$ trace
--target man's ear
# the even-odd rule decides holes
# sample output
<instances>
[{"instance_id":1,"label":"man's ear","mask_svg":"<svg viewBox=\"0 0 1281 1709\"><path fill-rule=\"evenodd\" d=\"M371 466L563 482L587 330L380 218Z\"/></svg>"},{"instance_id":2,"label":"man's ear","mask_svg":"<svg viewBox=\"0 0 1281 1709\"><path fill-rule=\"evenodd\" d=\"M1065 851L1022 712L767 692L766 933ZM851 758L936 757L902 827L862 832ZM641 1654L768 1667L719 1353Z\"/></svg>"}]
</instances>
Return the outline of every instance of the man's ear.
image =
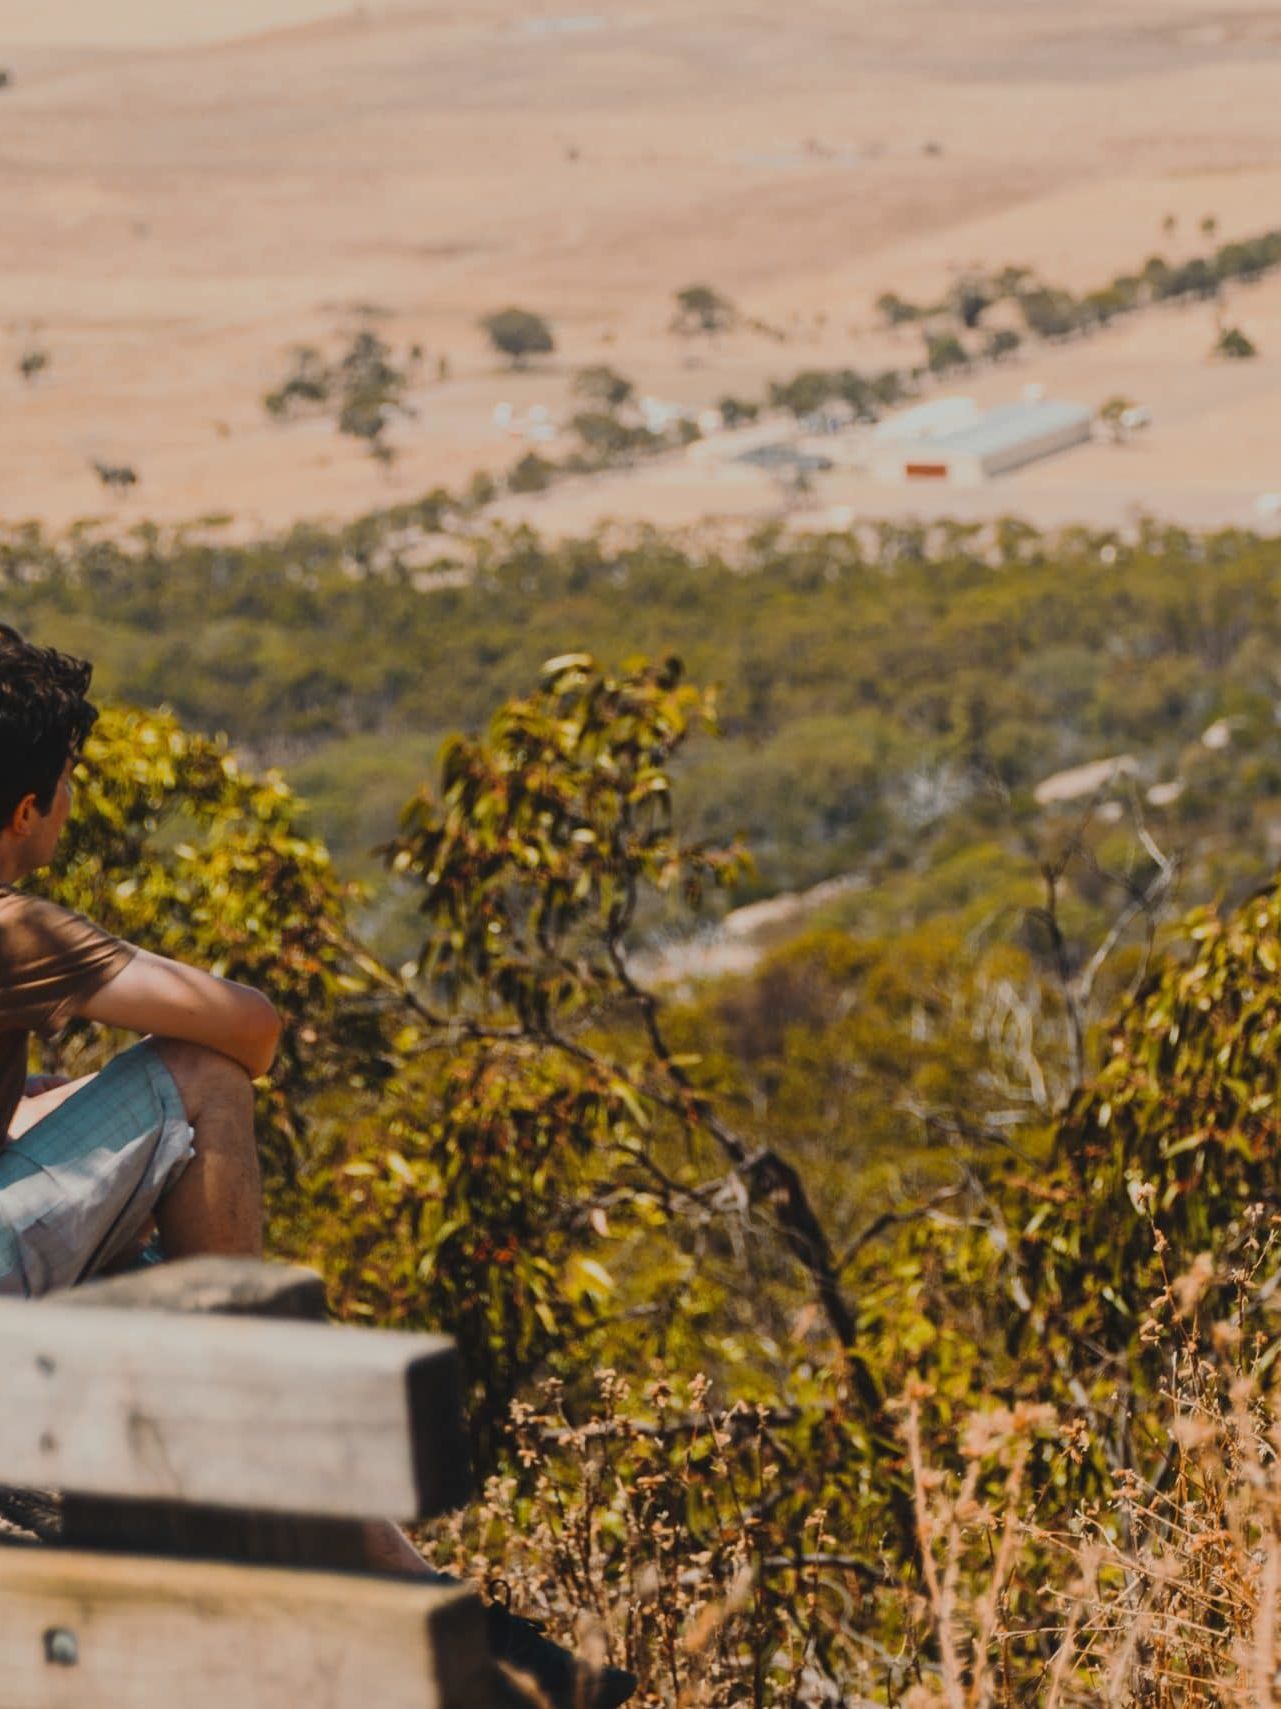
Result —
<instances>
[{"instance_id":1,"label":"man's ear","mask_svg":"<svg viewBox=\"0 0 1281 1709\"><path fill-rule=\"evenodd\" d=\"M0 834L7 833L21 840L27 838L41 816L35 794L31 793L22 798L17 805L7 826L0 827Z\"/></svg>"}]
</instances>

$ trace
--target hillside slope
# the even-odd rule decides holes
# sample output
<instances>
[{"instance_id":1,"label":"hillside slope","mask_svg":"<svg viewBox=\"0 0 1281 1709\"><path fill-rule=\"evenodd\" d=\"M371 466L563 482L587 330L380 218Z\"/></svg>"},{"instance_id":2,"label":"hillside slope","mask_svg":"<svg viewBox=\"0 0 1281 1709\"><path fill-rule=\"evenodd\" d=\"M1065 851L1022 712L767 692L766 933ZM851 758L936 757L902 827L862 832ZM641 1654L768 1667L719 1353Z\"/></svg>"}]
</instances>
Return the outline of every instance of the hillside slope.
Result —
<instances>
[{"instance_id":1,"label":"hillside slope","mask_svg":"<svg viewBox=\"0 0 1281 1709\"><path fill-rule=\"evenodd\" d=\"M491 424L496 401L557 400L574 365L606 355L652 391L695 396L753 390L804 365L853 361L879 290L933 290L961 263L1024 261L1071 285L1090 285L1161 247L1186 248L1206 215L1225 237L1261 228L1281 200L1281 140L1274 117L1281 24L1272 8L1174 0L1094 0L1071 11L1007 0L971 0L961 28L945 0L802 0L785 18L759 0L706 0L694 14L670 0L601 0L593 12L567 16L482 0L470 5L349 14L214 45L11 51L14 85L0 96L0 206L10 258L0 285L0 511L60 523L107 508L91 459L133 463L143 480L124 513L174 518L232 510L249 526L322 511L344 513L510 461L514 450ZM360 304L383 308L386 337L427 351L417 417L398 432L402 458L390 478L322 421L281 430L260 409L294 342L335 340ZM562 356L536 378L498 373L475 328L478 314L514 299L546 312L557 328ZM667 332L672 291L706 278L782 333L783 342L748 333L699 354ZM1232 419L1206 445L1206 480L1231 467ZM48 371L25 385L13 366L32 347L49 353ZM260 26L295 17L314 0L285 0L254 13ZM131 39L146 38L148 11L135 0Z\"/></svg>"}]
</instances>

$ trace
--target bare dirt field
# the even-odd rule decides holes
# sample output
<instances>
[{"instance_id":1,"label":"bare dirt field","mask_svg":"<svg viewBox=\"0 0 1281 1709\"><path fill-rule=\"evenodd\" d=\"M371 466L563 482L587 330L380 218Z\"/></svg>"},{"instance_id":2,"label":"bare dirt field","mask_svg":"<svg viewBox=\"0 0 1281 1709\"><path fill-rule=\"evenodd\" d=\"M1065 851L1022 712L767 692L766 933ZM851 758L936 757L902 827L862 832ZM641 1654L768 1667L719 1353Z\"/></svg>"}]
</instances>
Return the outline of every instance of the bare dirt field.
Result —
<instances>
[{"instance_id":1,"label":"bare dirt field","mask_svg":"<svg viewBox=\"0 0 1281 1709\"><path fill-rule=\"evenodd\" d=\"M653 394L702 405L730 392L751 396L802 368L912 361L920 336L878 331L872 304L882 290L927 297L965 267L1022 263L1079 290L1163 252L1173 261L1205 248L1200 222L1212 216L1219 241L1281 225L1281 12L1225 0L964 0L800 0L784 10L760 0L582 0L583 12L498 0L333 14L318 0L247 0L200 11L131 0L114 9L0 0L10 86L0 91L0 211L8 250L0 281L0 517L64 525L87 514L175 521L230 512L241 531L360 511L507 466L525 449L493 427L495 404L562 406L575 368L607 359ZM1132 446L1092 446L969 494L907 495L844 473L823 477L813 504L887 515L906 505L973 515L1018 509L1040 521L1123 519L1138 506L1191 521L1252 521L1259 493L1281 489L1281 284L1243 289L1226 307L1261 348L1257 363L1210 363L1216 309L1149 311L1091 340L1036 350L959 388L995 402L1032 380L1090 405L1119 392L1152 406L1153 428ZM300 341L335 348L365 305L379 310L382 336L426 352L413 417L395 431L398 461L387 473L325 420L274 424L260 403ZM768 483L673 459L637 474L569 483L505 509L559 532L611 514L683 523L708 514L767 515L780 501ZM487 350L476 319L512 301L543 312L556 329L557 355L536 369L512 375ZM775 334L745 331L707 343L670 332L672 292L696 280L714 285ZM124 500L103 493L93 460L135 466L141 484ZM24 382L16 365L33 348L48 353L48 369Z\"/></svg>"}]
</instances>

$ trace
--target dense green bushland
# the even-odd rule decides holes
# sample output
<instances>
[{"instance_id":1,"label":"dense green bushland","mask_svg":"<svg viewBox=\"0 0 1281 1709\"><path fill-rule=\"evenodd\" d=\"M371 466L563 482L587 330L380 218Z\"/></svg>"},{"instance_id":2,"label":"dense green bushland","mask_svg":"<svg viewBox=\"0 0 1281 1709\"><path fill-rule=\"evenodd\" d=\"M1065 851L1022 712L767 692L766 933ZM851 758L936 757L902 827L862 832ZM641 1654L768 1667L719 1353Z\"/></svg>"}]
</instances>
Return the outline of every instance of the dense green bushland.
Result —
<instances>
[{"instance_id":1,"label":"dense green bushland","mask_svg":"<svg viewBox=\"0 0 1281 1709\"><path fill-rule=\"evenodd\" d=\"M794 539L766 530L730 559L652 536L619 546L603 538L550 547L528 533L440 544L441 562L475 566L468 585L435 587L397 559L417 516L438 520L432 502L331 535L306 530L244 549L142 537L125 550L83 537L56 545L32 535L11 537L0 552L0 601L18 624L96 657L105 689L143 704L168 703L193 727L222 732L260 759L283 762L318 809L317 823L347 860L390 833L396 809L450 729L477 729L495 704L533 679L542 660L571 644L609 658L677 651L696 680L720 683L722 738L680 762L693 835L747 835L757 865L742 894L804 883L858 867L877 879L981 858L1029 808L1031 787L1056 769L1117 752L1136 756L1141 785L1182 780L1182 796L1151 814L1163 837L1207 849L1199 891L1252 881L1259 870L1259 837L1281 780L1273 743L1277 645L1281 635L1281 545L1238 534L1205 538L1149 527L1135 543L1080 530L1049 540L1020 527L905 529ZM1219 718L1231 720L1226 747L1205 748L1199 738Z\"/></svg>"},{"instance_id":2,"label":"dense green bushland","mask_svg":"<svg viewBox=\"0 0 1281 1709\"><path fill-rule=\"evenodd\" d=\"M672 661L611 674L578 654L558 659L478 737L449 742L436 775L408 804L385 861L419 905L421 946L412 967L390 968L358 942L345 893L279 780L244 776L222 749L156 715L111 713L88 753L76 834L57 892L139 939L265 984L287 1016L287 1044L264 1099L275 1248L321 1263L344 1313L391 1323L447 1323L461 1335L480 1451L498 1475L485 1504L438 1546L498 1577L518 1558L537 1606L562 1619L572 1601L597 1609L607 1643L642 1667L650 1702L819 1703L850 1692L884 1703L1092 1702L1108 1687L1117 1702L1228 1704L1247 1666L1267 1679L1277 1509L1264 1406L1273 1377L1279 1200L1275 1057L1281 1034L1281 903L1269 885L1230 915L1197 913L1139 977L1100 1039L1099 1068L1075 1060L1071 1012L1087 995L1026 928L1001 944L943 924L879 940L833 928L800 940L753 974L675 1012L639 983L626 945L646 893L692 907L745 857L684 834L674 765L717 711ZM857 1123L915 1121L921 1157L894 1182L867 1173ZM1097 873L1082 842L1039 865L1044 894L1011 915L1053 943L1073 861ZM102 1046L79 1033L66 1046L84 1066ZM546 1377L557 1383L542 1413L527 1404ZM1136 919L1157 892L1129 892Z\"/></svg>"},{"instance_id":3,"label":"dense green bushland","mask_svg":"<svg viewBox=\"0 0 1281 1709\"><path fill-rule=\"evenodd\" d=\"M470 578L448 587L397 561L398 541L442 520L428 500L421 511L241 549L138 536L129 548L11 536L3 556L3 613L39 636L97 656L112 695L173 703L196 728L228 730L247 757L161 713L112 710L92 743L62 896L136 939L264 985L287 1016L286 1046L261 1103L274 1249L319 1264L345 1317L459 1333L488 1500L434 1546L497 1581L518 1557L526 1602L563 1625L586 1604L657 1703L820 1703L835 1690L887 1703L993 1701L1091 1702L1145 1630L1127 1702L1217 1704L1258 1615L1269 1445L1246 1450L1274 1373L1281 935L1269 874L1281 796L1276 749L1281 545L1242 535L1038 536L1016 524L790 539L771 529L724 558L656 537L549 548L528 534L439 546ZM663 998L640 978L644 952L734 899L838 872L848 876L749 972ZM1075 803L1038 806L1033 787L1056 768L1124 753L1135 774ZM307 777L323 808L310 818L266 758ZM339 875L377 840L386 846L359 893ZM667 661L606 670L566 645ZM60 1049L83 1069L105 1045L77 1032ZM346 849L336 871L316 825L338 826ZM1177 926L1176 900L1226 904ZM1158 1634L1169 1680L1151 1688Z\"/></svg>"}]
</instances>

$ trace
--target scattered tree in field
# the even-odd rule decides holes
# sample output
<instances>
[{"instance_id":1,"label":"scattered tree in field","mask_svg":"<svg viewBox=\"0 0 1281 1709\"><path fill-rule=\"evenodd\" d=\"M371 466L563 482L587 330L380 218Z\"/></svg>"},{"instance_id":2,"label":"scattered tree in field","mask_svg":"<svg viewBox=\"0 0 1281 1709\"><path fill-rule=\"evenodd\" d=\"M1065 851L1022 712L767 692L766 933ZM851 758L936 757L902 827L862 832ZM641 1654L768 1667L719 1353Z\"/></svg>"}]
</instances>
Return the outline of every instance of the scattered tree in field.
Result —
<instances>
[{"instance_id":1,"label":"scattered tree in field","mask_svg":"<svg viewBox=\"0 0 1281 1709\"><path fill-rule=\"evenodd\" d=\"M580 412L574 416L571 425L585 449L599 466L631 463L637 455L660 448L665 441L642 425L630 425L610 410Z\"/></svg>"},{"instance_id":2,"label":"scattered tree in field","mask_svg":"<svg viewBox=\"0 0 1281 1709\"><path fill-rule=\"evenodd\" d=\"M22 355L17 365L17 369L23 380L29 383L50 367L52 358L47 350L30 346Z\"/></svg>"},{"instance_id":3,"label":"scattered tree in field","mask_svg":"<svg viewBox=\"0 0 1281 1709\"><path fill-rule=\"evenodd\" d=\"M1136 306L1137 290L1129 290L1118 280L1107 286L1089 292L1081 301L1081 318L1084 325L1106 326L1114 319Z\"/></svg>"},{"instance_id":4,"label":"scattered tree in field","mask_svg":"<svg viewBox=\"0 0 1281 1709\"><path fill-rule=\"evenodd\" d=\"M1023 294L1019 300L1019 306L1028 330L1035 336L1047 339L1063 338L1078 330L1081 323L1076 304L1070 293L1056 288L1040 286Z\"/></svg>"},{"instance_id":5,"label":"scattered tree in field","mask_svg":"<svg viewBox=\"0 0 1281 1709\"><path fill-rule=\"evenodd\" d=\"M1281 264L1281 229L1276 229L1255 238L1230 242L1221 247L1214 258L1216 270L1222 279L1233 279L1251 283Z\"/></svg>"},{"instance_id":6,"label":"scattered tree in field","mask_svg":"<svg viewBox=\"0 0 1281 1709\"><path fill-rule=\"evenodd\" d=\"M486 471L477 471L470 479L463 498L463 508L473 514L482 511L497 498L499 489L494 477Z\"/></svg>"},{"instance_id":7,"label":"scattered tree in field","mask_svg":"<svg viewBox=\"0 0 1281 1709\"><path fill-rule=\"evenodd\" d=\"M786 409L799 419L817 412L838 395L839 375L822 369L802 370L786 383L775 383L770 386L769 401L773 408Z\"/></svg>"},{"instance_id":8,"label":"scattered tree in field","mask_svg":"<svg viewBox=\"0 0 1281 1709\"><path fill-rule=\"evenodd\" d=\"M969 363L969 355L960 340L952 334L927 335L926 342L926 360L929 371L935 375L967 367Z\"/></svg>"},{"instance_id":9,"label":"scattered tree in field","mask_svg":"<svg viewBox=\"0 0 1281 1709\"><path fill-rule=\"evenodd\" d=\"M1214 298L1219 294L1221 282L1211 262L1199 256L1174 269L1169 294L1182 298L1191 297L1207 300Z\"/></svg>"},{"instance_id":10,"label":"scattered tree in field","mask_svg":"<svg viewBox=\"0 0 1281 1709\"><path fill-rule=\"evenodd\" d=\"M575 377L572 388L575 395L603 410L614 411L631 402L635 395L635 388L632 382L607 364L596 364L581 369Z\"/></svg>"},{"instance_id":11,"label":"scattered tree in field","mask_svg":"<svg viewBox=\"0 0 1281 1709\"><path fill-rule=\"evenodd\" d=\"M399 366L389 345L367 325L355 334L345 352L333 363L316 346L295 346L285 381L263 398L264 409L277 420L336 409L338 431L366 444L373 458L387 465L395 456L385 434L395 417L412 414L404 398L421 353L415 346L404 366Z\"/></svg>"},{"instance_id":12,"label":"scattered tree in field","mask_svg":"<svg viewBox=\"0 0 1281 1709\"><path fill-rule=\"evenodd\" d=\"M876 311L887 326L909 326L912 321L922 320L929 311L922 309L920 302L909 302L906 297L899 297L897 291L882 291L880 297L876 297Z\"/></svg>"},{"instance_id":13,"label":"scattered tree in field","mask_svg":"<svg viewBox=\"0 0 1281 1709\"><path fill-rule=\"evenodd\" d=\"M1281 265L1281 228L1248 239L1231 242L1211 252L1175 263L1160 255L1150 256L1140 272L1122 274L1082 295L1037 280L1027 267L1008 265L990 275L972 274L953 287L946 304L933 306L912 303L892 291L876 299L877 311L885 325L899 326L950 312L965 330L977 327L990 306L1003 300L1015 303L1031 336L1053 341L1104 327L1118 317L1154 303L1215 299L1229 282L1253 282ZM1217 233L1219 223L1212 215L1199 222L1202 234L1209 239Z\"/></svg>"},{"instance_id":14,"label":"scattered tree in field","mask_svg":"<svg viewBox=\"0 0 1281 1709\"><path fill-rule=\"evenodd\" d=\"M1024 265L1007 264L996 273L989 282L991 288L998 299L1011 299L1019 297L1032 277L1031 269Z\"/></svg>"},{"instance_id":15,"label":"scattered tree in field","mask_svg":"<svg viewBox=\"0 0 1281 1709\"><path fill-rule=\"evenodd\" d=\"M683 335L702 335L711 337L731 329L737 321L737 311L729 300L709 286L697 284L676 292L677 309L671 324L672 330Z\"/></svg>"},{"instance_id":16,"label":"scattered tree in field","mask_svg":"<svg viewBox=\"0 0 1281 1709\"><path fill-rule=\"evenodd\" d=\"M856 419L870 421L877 419L883 404L888 401L884 389L889 376L883 375L876 379L869 379L853 369L828 370L808 369L798 373L788 382L771 384L769 391L770 407L788 410L799 419L816 414L829 404L838 403L846 405ZM892 378L897 385L900 377L895 374Z\"/></svg>"},{"instance_id":17,"label":"scattered tree in field","mask_svg":"<svg viewBox=\"0 0 1281 1709\"><path fill-rule=\"evenodd\" d=\"M1237 327L1223 326L1220 331L1211 354L1230 360L1249 360L1257 357L1258 351L1252 340Z\"/></svg>"},{"instance_id":18,"label":"scattered tree in field","mask_svg":"<svg viewBox=\"0 0 1281 1709\"><path fill-rule=\"evenodd\" d=\"M536 453L530 452L520 459L510 471L507 477L507 487L510 492L518 494L541 493L551 485L556 473L556 465Z\"/></svg>"},{"instance_id":19,"label":"scattered tree in field","mask_svg":"<svg viewBox=\"0 0 1281 1709\"><path fill-rule=\"evenodd\" d=\"M732 429L748 424L758 418L760 405L731 395L727 395L720 400L717 406L725 429Z\"/></svg>"},{"instance_id":20,"label":"scattered tree in field","mask_svg":"<svg viewBox=\"0 0 1281 1709\"><path fill-rule=\"evenodd\" d=\"M338 431L365 442L374 457L385 464L392 461L395 454L384 436L394 417L411 413L403 399L409 380L409 370L395 367L389 346L369 328L358 333L337 367L335 375L340 404L338 419Z\"/></svg>"},{"instance_id":21,"label":"scattered tree in field","mask_svg":"<svg viewBox=\"0 0 1281 1709\"><path fill-rule=\"evenodd\" d=\"M983 348L983 354L989 360L995 363L1003 361L1018 351L1023 341L1017 332L1009 328L999 328L989 333Z\"/></svg>"},{"instance_id":22,"label":"scattered tree in field","mask_svg":"<svg viewBox=\"0 0 1281 1709\"><path fill-rule=\"evenodd\" d=\"M910 396L914 388L912 377L894 369L887 369L869 380L870 393L876 409L892 408Z\"/></svg>"},{"instance_id":23,"label":"scattered tree in field","mask_svg":"<svg viewBox=\"0 0 1281 1709\"><path fill-rule=\"evenodd\" d=\"M876 301L877 312L888 326L894 327L912 322L920 318L922 312L918 306L904 299L893 291L881 294Z\"/></svg>"},{"instance_id":24,"label":"scattered tree in field","mask_svg":"<svg viewBox=\"0 0 1281 1709\"><path fill-rule=\"evenodd\" d=\"M481 324L495 350L510 359L514 367L522 368L531 357L551 354L556 349L553 335L545 319L532 311L511 307L485 317Z\"/></svg>"},{"instance_id":25,"label":"scattered tree in field","mask_svg":"<svg viewBox=\"0 0 1281 1709\"><path fill-rule=\"evenodd\" d=\"M1124 396L1116 395L1107 399L1099 409L1098 418L1113 444L1122 444L1127 442L1131 431L1136 424L1136 406L1133 400Z\"/></svg>"},{"instance_id":26,"label":"scattered tree in field","mask_svg":"<svg viewBox=\"0 0 1281 1709\"><path fill-rule=\"evenodd\" d=\"M984 314L991 305L993 300L989 289L983 280L968 278L958 282L950 294L949 302L953 312L966 330L973 330L977 328Z\"/></svg>"},{"instance_id":27,"label":"scattered tree in field","mask_svg":"<svg viewBox=\"0 0 1281 1709\"><path fill-rule=\"evenodd\" d=\"M0 68L0 90L6 89L12 86L13 78L11 71L8 69Z\"/></svg>"},{"instance_id":28,"label":"scattered tree in field","mask_svg":"<svg viewBox=\"0 0 1281 1709\"><path fill-rule=\"evenodd\" d=\"M329 402L333 384L332 370L321 351L313 345L295 346L290 355L290 367L282 384L264 396L263 405L268 413L279 420L297 413L321 408Z\"/></svg>"},{"instance_id":29,"label":"scattered tree in field","mask_svg":"<svg viewBox=\"0 0 1281 1709\"><path fill-rule=\"evenodd\" d=\"M1178 225L1178 220L1176 215L1172 213L1168 213L1164 218L1162 222L1162 230L1165 236L1171 237L1176 233Z\"/></svg>"},{"instance_id":30,"label":"scattered tree in field","mask_svg":"<svg viewBox=\"0 0 1281 1709\"><path fill-rule=\"evenodd\" d=\"M95 459L92 465L102 484L109 490L122 494L138 485L139 477L135 468L126 464L109 464Z\"/></svg>"}]
</instances>

